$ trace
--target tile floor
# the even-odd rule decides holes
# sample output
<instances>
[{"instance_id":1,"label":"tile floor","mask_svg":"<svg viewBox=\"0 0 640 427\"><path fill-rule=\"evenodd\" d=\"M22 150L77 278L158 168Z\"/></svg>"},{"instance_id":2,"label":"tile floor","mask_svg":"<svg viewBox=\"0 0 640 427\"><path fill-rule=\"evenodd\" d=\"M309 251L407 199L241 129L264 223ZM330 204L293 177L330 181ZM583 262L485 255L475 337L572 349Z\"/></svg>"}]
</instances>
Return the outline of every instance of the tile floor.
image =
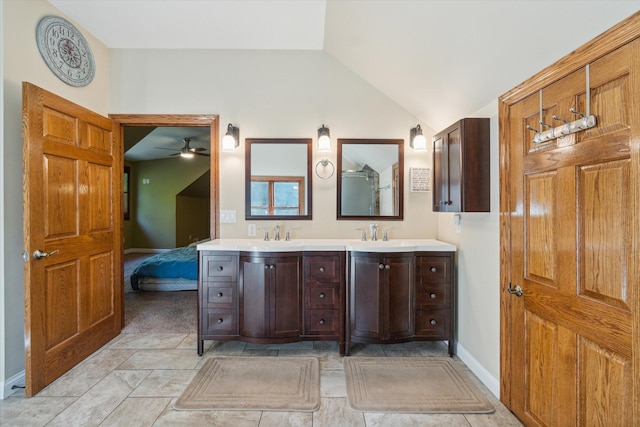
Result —
<instances>
[{"instance_id":1,"label":"tile floor","mask_svg":"<svg viewBox=\"0 0 640 427\"><path fill-rule=\"evenodd\" d=\"M237 341L221 342L205 341L207 352L201 357L196 355L196 334L122 334L32 398L26 398L22 391L0 401L0 426L130 426L305 426L310 427L335 426L518 426L523 425L476 379L478 386L486 392L496 409L494 414L407 414L365 413L354 411L348 407L344 371L335 342L303 342L279 345L265 345L245 343ZM285 356L317 356L321 365L321 408L315 412L221 411L175 411L172 405L207 358L220 355ZM352 355L389 357L398 356L446 356L446 345L435 342L414 342L404 344L382 345L352 345Z\"/></svg>"}]
</instances>

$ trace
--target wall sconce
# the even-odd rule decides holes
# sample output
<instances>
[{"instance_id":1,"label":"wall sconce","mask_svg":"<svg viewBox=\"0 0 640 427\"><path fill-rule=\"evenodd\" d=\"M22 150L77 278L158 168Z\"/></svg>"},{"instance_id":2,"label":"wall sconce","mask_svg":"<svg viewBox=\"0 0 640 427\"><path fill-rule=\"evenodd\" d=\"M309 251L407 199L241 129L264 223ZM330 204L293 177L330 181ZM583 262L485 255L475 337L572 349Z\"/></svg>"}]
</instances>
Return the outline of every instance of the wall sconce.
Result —
<instances>
[{"instance_id":1,"label":"wall sconce","mask_svg":"<svg viewBox=\"0 0 640 427\"><path fill-rule=\"evenodd\" d=\"M229 124L225 135L222 140L222 151L228 151L226 152L234 151L239 145L239 128L235 127L231 124Z\"/></svg>"},{"instance_id":2,"label":"wall sconce","mask_svg":"<svg viewBox=\"0 0 640 427\"><path fill-rule=\"evenodd\" d=\"M329 128L325 128L324 123L318 131L318 152L326 152L331 151L331 147L330 132Z\"/></svg>"},{"instance_id":3,"label":"wall sconce","mask_svg":"<svg viewBox=\"0 0 640 427\"><path fill-rule=\"evenodd\" d=\"M419 124L415 128L410 129L410 145L415 151L420 152L427 151L427 143L426 139L422 133L422 130Z\"/></svg>"}]
</instances>

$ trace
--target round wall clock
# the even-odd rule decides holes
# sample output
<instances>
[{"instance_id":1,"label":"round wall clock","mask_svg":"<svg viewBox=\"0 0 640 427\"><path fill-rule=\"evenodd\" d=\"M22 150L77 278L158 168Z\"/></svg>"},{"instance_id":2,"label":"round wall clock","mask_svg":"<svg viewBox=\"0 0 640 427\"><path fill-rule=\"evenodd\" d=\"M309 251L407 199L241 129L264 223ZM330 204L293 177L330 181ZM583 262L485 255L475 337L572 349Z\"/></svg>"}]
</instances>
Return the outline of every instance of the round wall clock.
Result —
<instances>
[{"instance_id":1,"label":"round wall clock","mask_svg":"<svg viewBox=\"0 0 640 427\"><path fill-rule=\"evenodd\" d=\"M93 80L95 72L95 63L92 51L87 41L77 28L67 20L56 16L46 16L39 21L36 31L37 46L42 57L46 64L56 76L69 85L79 87L88 85Z\"/></svg>"}]
</instances>

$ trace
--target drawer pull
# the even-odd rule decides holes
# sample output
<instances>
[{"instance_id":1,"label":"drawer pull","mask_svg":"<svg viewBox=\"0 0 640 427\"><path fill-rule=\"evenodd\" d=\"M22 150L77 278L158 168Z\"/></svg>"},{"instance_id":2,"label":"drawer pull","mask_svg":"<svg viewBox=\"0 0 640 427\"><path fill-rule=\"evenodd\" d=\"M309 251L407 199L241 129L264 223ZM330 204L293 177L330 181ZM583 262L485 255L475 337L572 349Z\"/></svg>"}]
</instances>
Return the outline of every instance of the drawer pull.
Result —
<instances>
[{"instance_id":1,"label":"drawer pull","mask_svg":"<svg viewBox=\"0 0 640 427\"><path fill-rule=\"evenodd\" d=\"M218 266L216 270L219 271L223 271L223 266Z\"/></svg>"},{"instance_id":2,"label":"drawer pull","mask_svg":"<svg viewBox=\"0 0 640 427\"><path fill-rule=\"evenodd\" d=\"M430 296L431 299L436 299L437 297L438 296L434 293L431 293Z\"/></svg>"},{"instance_id":3,"label":"drawer pull","mask_svg":"<svg viewBox=\"0 0 640 427\"><path fill-rule=\"evenodd\" d=\"M319 325L323 325L325 322L325 320L324 319L320 319L318 323Z\"/></svg>"},{"instance_id":4,"label":"drawer pull","mask_svg":"<svg viewBox=\"0 0 640 427\"><path fill-rule=\"evenodd\" d=\"M217 292L217 297L223 297L223 293L219 292L218 294Z\"/></svg>"},{"instance_id":5,"label":"drawer pull","mask_svg":"<svg viewBox=\"0 0 640 427\"><path fill-rule=\"evenodd\" d=\"M431 319L430 322L431 325L434 326L438 323L437 322L435 319Z\"/></svg>"},{"instance_id":6,"label":"drawer pull","mask_svg":"<svg viewBox=\"0 0 640 427\"><path fill-rule=\"evenodd\" d=\"M430 270L433 274L434 273L437 271L436 267L431 267Z\"/></svg>"},{"instance_id":7,"label":"drawer pull","mask_svg":"<svg viewBox=\"0 0 640 427\"><path fill-rule=\"evenodd\" d=\"M325 293L320 293L319 296L319 298L325 298L326 294L325 296Z\"/></svg>"},{"instance_id":8,"label":"drawer pull","mask_svg":"<svg viewBox=\"0 0 640 427\"><path fill-rule=\"evenodd\" d=\"M322 274L323 273L325 272L325 266L324 268L323 266L319 268L319 270Z\"/></svg>"},{"instance_id":9,"label":"drawer pull","mask_svg":"<svg viewBox=\"0 0 640 427\"><path fill-rule=\"evenodd\" d=\"M381 263L379 265L379 269L382 270L385 268L385 265Z\"/></svg>"},{"instance_id":10,"label":"drawer pull","mask_svg":"<svg viewBox=\"0 0 640 427\"><path fill-rule=\"evenodd\" d=\"M392 267L388 264L386 264L385 267L386 270L388 270Z\"/></svg>"},{"instance_id":11,"label":"drawer pull","mask_svg":"<svg viewBox=\"0 0 640 427\"><path fill-rule=\"evenodd\" d=\"M217 321L218 324L222 324L223 323L223 319L221 318L220 317Z\"/></svg>"}]
</instances>

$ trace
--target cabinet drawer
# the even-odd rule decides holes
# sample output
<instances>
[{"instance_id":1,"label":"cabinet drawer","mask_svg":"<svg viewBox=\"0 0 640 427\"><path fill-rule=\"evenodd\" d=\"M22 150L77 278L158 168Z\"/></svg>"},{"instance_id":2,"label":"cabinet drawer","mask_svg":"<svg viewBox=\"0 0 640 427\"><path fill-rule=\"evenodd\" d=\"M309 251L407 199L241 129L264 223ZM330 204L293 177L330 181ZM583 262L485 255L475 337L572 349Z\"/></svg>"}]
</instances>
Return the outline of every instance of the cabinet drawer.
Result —
<instances>
[{"instance_id":1,"label":"cabinet drawer","mask_svg":"<svg viewBox=\"0 0 640 427\"><path fill-rule=\"evenodd\" d=\"M424 283L420 280L419 280L416 287L415 294L416 308L449 308L450 298L449 284L445 283L440 284L436 283Z\"/></svg>"},{"instance_id":2,"label":"cabinet drawer","mask_svg":"<svg viewBox=\"0 0 640 427\"><path fill-rule=\"evenodd\" d=\"M339 310L305 310L305 318L304 335L339 335Z\"/></svg>"},{"instance_id":3,"label":"cabinet drawer","mask_svg":"<svg viewBox=\"0 0 640 427\"><path fill-rule=\"evenodd\" d=\"M453 337L449 337L450 311L448 310L416 310L415 334L419 336L447 339L451 339Z\"/></svg>"},{"instance_id":4,"label":"cabinet drawer","mask_svg":"<svg viewBox=\"0 0 640 427\"><path fill-rule=\"evenodd\" d=\"M236 310L224 309L202 309L202 316L203 326L202 331L203 335L237 335L238 333Z\"/></svg>"},{"instance_id":5,"label":"cabinet drawer","mask_svg":"<svg viewBox=\"0 0 640 427\"><path fill-rule=\"evenodd\" d=\"M202 275L203 280L211 279L231 281L236 281L238 267L237 266L237 257L232 255L226 256L225 255L213 256L206 255L203 256Z\"/></svg>"},{"instance_id":6,"label":"cabinet drawer","mask_svg":"<svg viewBox=\"0 0 640 427\"><path fill-rule=\"evenodd\" d=\"M450 257L417 257L417 279L425 279L422 281L437 282L448 282L450 279Z\"/></svg>"},{"instance_id":7,"label":"cabinet drawer","mask_svg":"<svg viewBox=\"0 0 640 427\"><path fill-rule=\"evenodd\" d=\"M236 296L236 288L235 283L225 282L203 282L203 298L202 302L204 308L235 308Z\"/></svg>"},{"instance_id":8,"label":"cabinet drawer","mask_svg":"<svg viewBox=\"0 0 640 427\"><path fill-rule=\"evenodd\" d=\"M339 308L340 301L339 294L339 284L330 285L332 284L314 284L305 286L305 308L326 309L335 309Z\"/></svg>"},{"instance_id":9,"label":"cabinet drawer","mask_svg":"<svg viewBox=\"0 0 640 427\"><path fill-rule=\"evenodd\" d=\"M340 256L304 256L304 278L305 282L335 282L340 281Z\"/></svg>"}]
</instances>

